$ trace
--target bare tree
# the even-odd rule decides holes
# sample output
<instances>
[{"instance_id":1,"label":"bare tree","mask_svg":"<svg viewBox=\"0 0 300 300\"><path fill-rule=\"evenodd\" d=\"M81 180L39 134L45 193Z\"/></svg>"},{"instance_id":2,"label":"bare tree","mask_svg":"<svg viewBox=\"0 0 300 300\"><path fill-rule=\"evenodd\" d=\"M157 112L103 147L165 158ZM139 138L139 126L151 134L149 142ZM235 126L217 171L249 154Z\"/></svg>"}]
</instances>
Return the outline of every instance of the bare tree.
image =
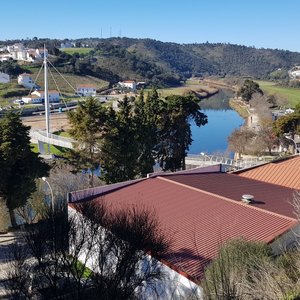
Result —
<instances>
[{"instance_id":1,"label":"bare tree","mask_svg":"<svg viewBox=\"0 0 300 300\"><path fill-rule=\"evenodd\" d=\"M21 260L16 254L14 260L21 262L13 268L16 272L30 274L31 281L30 286L30 295L36 299L43 297L51 300L56 297L78 299L133 299L146 288L154 287L155 283L162 279L164 275L156 258L160 258L167 251L169 242L164 236L154 212L142 207L131 207L125 210L116 211L107 207L104 203L78 204L67 219L63 207L56 206L54 213L50 209L45 219L35 224L27 225L23 238L30 260ZM11 276L13 288L16 292L21 284L16 285L18 276ZM22 286L25 290L24 295L28 286L27 281Z\"/></svg>"},{"instance_id":2,"label":"bare tree","mask_svg":"<svg viewBox=\"0 0 300 300\"><path fill-rule=\"evenodd\" d=\"M269 96L260 94L259 93L255 93L252 97L251 101L251 105L255 110L258 116L261 121L271 121L272 119L272 114L270 109Z\"/></svg>"},{"instance_id":3,"label":"bare tree","mask_svg":"<svg viewBox=\"0 0 300 300\"><path fill-rule=\"evenodd\" d=\"M230 150L238 153L240 159L242 154L245 154L247 146L251 145L252 139L256 136L255 132L250 129L246 127L243 127L239 129L235 129L232 133L228 138L229 148Z\"/></svg>"}]
</instances>

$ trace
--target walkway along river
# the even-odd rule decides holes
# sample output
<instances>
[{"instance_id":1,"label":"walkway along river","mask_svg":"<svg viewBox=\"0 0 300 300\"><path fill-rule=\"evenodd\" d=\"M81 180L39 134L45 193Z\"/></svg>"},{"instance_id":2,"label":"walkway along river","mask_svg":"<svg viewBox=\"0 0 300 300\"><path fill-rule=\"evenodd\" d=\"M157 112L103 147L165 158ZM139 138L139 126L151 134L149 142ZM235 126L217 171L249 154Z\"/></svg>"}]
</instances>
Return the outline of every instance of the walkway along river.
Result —
<instances>
[{"instance_id":1,"label":"walkway along river","mask_svg":"<svg viewBox=\"0 0 300 300\"><path fill-rule=\"evenodd\" d=\"M235 111L230 108L229 103L229 99L233 97L233 93L227 90L220 90L219 93L209 98L205 99L200 102L201 111L205 113L208 117L208 123L204 126L198 127L191 122L191 126L193 142L189 149L188 153L193 154L205 153L208 154L222 154L228 157L234 157L232 152L228 151L228 144L227 139L233 131L234 129L238 128L244 124L244 119Z\"/></svg>"}]
</instances>

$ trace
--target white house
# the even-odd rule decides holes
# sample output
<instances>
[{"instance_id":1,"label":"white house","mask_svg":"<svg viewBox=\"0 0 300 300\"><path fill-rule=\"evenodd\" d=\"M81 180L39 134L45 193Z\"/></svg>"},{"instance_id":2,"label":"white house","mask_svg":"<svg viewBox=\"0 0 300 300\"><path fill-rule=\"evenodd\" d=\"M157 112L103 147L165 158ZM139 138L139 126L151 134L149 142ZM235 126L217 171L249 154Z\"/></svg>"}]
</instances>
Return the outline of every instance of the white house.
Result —
<instances>
[{"instance_id":1,"label":"white house","mask_svg":"<svg viewBox=\"0 0 300 300\"><path fill-rule=\"evenodd\" d=\"M38 104L42 104L44 102L44 98L43 97L39 97L35 95L28 95L30 96L26 96L22 97L22 99L24 102L25 103Z\"/></svg>"},{"instance_id":2,"label":"white house","mask_svg":"<svg viewBox=\"0 0 300 300\"><path fill-rule=\"evenodd\" d=\"M291 77L294 78L300 78L300 70L296 70L291 72Z\"/></svg>"},{"instance_id":3,"label":"white house","mask_svg":"<svg viewBox=\"0 0 300 300\"><path fill-rule=\"evenodd\" d=\"M23 44L21 43L14 43L16 44L7 46L7 51L11 52L16 51L21 51L25 50L25 48Z\"/></svg>"},{"instance_id":4,"label":"white house","mask_svg":"<svg viewBox=\"0 0 300 300\"><path fill-rule=\"evenodd\" d=\"M48 50L46 49L45 51L44 48L38 48L37 50L36 48L36 53L35 58L38 59L43 59L45 54L48 55Z\"/></svg>"},{"instance_id":5,"label":"white house","mask_svg":"<svg viewBox=\"0 0 300 300\"><path fill-rule=\"evenodd\" d=\"M30 74L26 73L25 73L18 75L18 84L24 86L26 88L31 89L37 87L37 86L32 78Z\"/></svg>"},{"instance_id":6,"label":"white house","mask_svg":"<svg viewBox=\"0 0 300 300\"><path fill-rule=\"evenodd\" d=\"M75 47L74 43L73 43L69 41L64 41L66 42L62 42L60 45L60 48L71 48Z\"/></svg>"},{"instance_id":7,"label":"white house","mask_svg":"<svg viewBox=\"0 0 300 300\"><path fill-rule=\"evenodd\" d=\"M60 102L60 96L58 91L54 90L50 90L48 91L49 103L56 103ZM36 96L44 100L45 98L45 92L43 91L37 91L37 90L31 93L32 96Z\"/></svg>"},{"instance_id":8,"label":"white house","mask_svg":"<svg viewBox=\"0 0 300 300\"><path fill-rule=\"evenodd\" d=\"M118 83L120 87L122 87L130 89L133 91L137 90L136 89L136 82L131 80L126 81L120 82Z\"/></svg>"},{"instance_id":9,"label":"white house","mask_svg":"<svg viewBox=\"0 0 300 300\"><path fill-rule=\"evenodd\" d=\"M9 83L10 81L10 76L8 74L2 73L0 71L0 83Z\"/></svg>"},{"instance_id":10,"label":"white house","mask_svg":"<svg viewBox=\"0 0 300 300\"><path fill-rule=\"evenodd\" d=\"M77 85L76 90L76 94L83 96L96 96L96 86L91 84L84 84L80 85Z\"/></svg>"}]
</instances>

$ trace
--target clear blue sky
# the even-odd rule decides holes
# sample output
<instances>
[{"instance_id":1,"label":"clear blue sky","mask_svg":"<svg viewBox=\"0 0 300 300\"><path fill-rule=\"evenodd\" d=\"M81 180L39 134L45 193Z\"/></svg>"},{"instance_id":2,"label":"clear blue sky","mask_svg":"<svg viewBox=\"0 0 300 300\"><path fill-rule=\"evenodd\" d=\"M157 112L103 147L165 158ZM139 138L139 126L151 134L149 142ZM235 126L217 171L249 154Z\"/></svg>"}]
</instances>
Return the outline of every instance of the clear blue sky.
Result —
<instances>
[{"instance_id":1,"label":"clear blue sky","mask_svg":"<svg viewBox=\"0 0 300 300\"><path fill-rule=\"evenodd\" d=\"M257 47L286 49L300 52L300 40L299 36L300 24L300 0L146 0L86 0L82 1L78 0L33 0L27 1L15 0L1 2L0 23L0 40L39 37L57 38L61 39L65 38L100 37L106 38L112 36L144 38L150 38L164 41L182 43L223 42Z\"/></svg>"}]
</instances>

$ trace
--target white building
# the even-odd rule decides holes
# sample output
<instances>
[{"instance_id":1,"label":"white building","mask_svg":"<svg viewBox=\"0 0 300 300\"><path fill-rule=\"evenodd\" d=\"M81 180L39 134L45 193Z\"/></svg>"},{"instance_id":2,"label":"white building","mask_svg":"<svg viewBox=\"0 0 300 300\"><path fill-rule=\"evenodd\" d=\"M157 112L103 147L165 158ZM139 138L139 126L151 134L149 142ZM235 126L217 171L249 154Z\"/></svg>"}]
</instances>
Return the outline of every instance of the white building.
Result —
<instances>
[{"instance_id":1,"label":"white building","mask_svg":"<svg viewBox=\"0 0 300 300\"><path fill-rule=\"evenodd\" d=\"M45 54L48 55L48 50L46 49L45 51L44 48L38 48L37 50L36 48L36 53L35 58L38 59L43 59Z\"/></svg>"},{"instance_id":2,"label":"white building","mask_svg":"<svg viewBox=\"0 0 300 300\"><path fill-rule=\"evenodd\" d=\"M71 48L75 47L74 43L73 43L69 41L64 41L66 42L62 42L60 45L60 48Z\"/></svg>"},{"instance_id":3,"label":"white building","mask_svg":"<svg viewBox=\"0 0 300 300\"><path fill-rule=\"evenodd\" d=\"M56 103L60 102L60 96L58 91L54 90L50 90L48 91L49 103ZM45 100L45 92L43 91L35 91L31 93L32 96L36 96L44 100Z\"/></svg>"},{"instance_id":4,"label":"white building","mask_svg":"<svg viewBox=\"0 0 300 300\"><path fill-rule=\"evenodd\" d=\"M16 51L21 51L25 50L25 48L23 44L21 43L16 43L16 44L8 46L7 47L7 51L11 52Z\"/></svg>"},{"instance_id":5,"label":"white building","mask_svg":"<svg viewBox=\"0 0 300 300\"><path fill-rule=\"evenodd\" d=\"M126 81L120 82L118 83L120 87L122 87L130 89L133 91L136 91L136 82L131 80Z\"/></svg>"},{"instance_id":6,"label":"white building","mask_svg":"<svg viewBox=\"0 0 300 300\"><path fill-rule=\"evenodd\" d=\"M25 73L18 75L18 84L24 86L26 88L31 89L37 87L37 86L32 78L30 74L26 73Z\"/></svg>"},{"instance_id":7,"label":"white building","mask_svg":"<svg viewBox=\"0 0 300 300\"><path fill-rule=\"evenodd\" d=\"M44 103L44 99L43 97L39 97L34 95L28 95L30 96L26 96L22 97L22 99L24 102L25 103L37 104L41 104Z\"/></svg>"},{"instance_id":8,"label":"white building","mask_svg":"<svg viewBox=\"0 0 300 300\"><path fill-rule=\"evenodd\" d=\"M76 88L76 94L83 96L96 96L96 86L91 84L81 84L83 85L78 85Z\"/></svg>"},{"instance_id":9,"label":"white building","mask_svg":"<svg viewBox=\"0 0 300 300\"><path fill-rule=\"evenodd\" d=\"M0 83L9 83L10 81L10 76L8 74L2 73L0 71Z\"/></svg>"},{"instance_id":10,"label":"white building","mask_svg":"<svg viewBox=\"0 0 300 300\"><path fill-rule=\"evenodd\" d=\"M290 73L292 78L296 78L294 79L299 78L300 78L300 70L296 70L294 71L293 71Z\"/></svg>"}]
</instances>

